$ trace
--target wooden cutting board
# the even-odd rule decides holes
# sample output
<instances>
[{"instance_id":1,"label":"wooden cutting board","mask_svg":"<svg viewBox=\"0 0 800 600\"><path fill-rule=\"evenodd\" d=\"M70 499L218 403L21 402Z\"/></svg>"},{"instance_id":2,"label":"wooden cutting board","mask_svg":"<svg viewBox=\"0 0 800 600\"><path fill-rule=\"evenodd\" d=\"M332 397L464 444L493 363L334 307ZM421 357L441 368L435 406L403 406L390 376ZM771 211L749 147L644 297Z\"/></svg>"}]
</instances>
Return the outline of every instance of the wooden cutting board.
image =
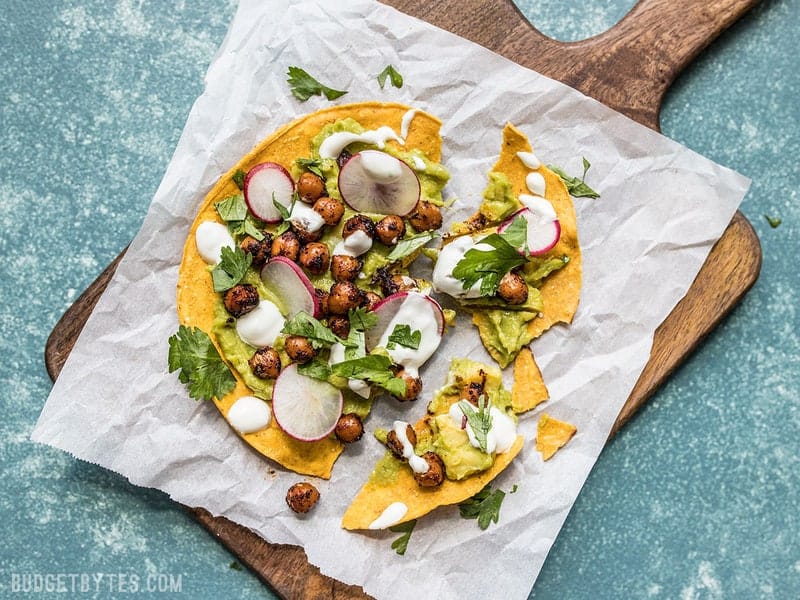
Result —
<instances>
[{"instance_id":1,"label":"wooden cutting board","mask_svg":"<svg viewBox=\"0 0 800 600\"><path fill-rule=\"evenodd\" d=\"M616 26L604 33L581 42L567 43L554 41L535 30L509 0L439 0L435 3L410 0L384 0L391 6L476 42L516 62L569 85L657 131L663 96L674 79L702 49L758 2L754 0L642 0ZM721 239L717 242L686 296L656 331L651 357L613 427L612 437L622 426L737 303L757 279L762 261L759 241L750 223L738 211ZM359 587L346 585L321 575L316 567L309 564L301 547L271 544L250 531L223 518L215 518L202 509L187 508L202 525L284 599L333 599L368 598ZM89 287L67 311L49 336L44 359L50 376L55 380L94 306L114 273L121 254Z\"/></svg>"}]
</instances>

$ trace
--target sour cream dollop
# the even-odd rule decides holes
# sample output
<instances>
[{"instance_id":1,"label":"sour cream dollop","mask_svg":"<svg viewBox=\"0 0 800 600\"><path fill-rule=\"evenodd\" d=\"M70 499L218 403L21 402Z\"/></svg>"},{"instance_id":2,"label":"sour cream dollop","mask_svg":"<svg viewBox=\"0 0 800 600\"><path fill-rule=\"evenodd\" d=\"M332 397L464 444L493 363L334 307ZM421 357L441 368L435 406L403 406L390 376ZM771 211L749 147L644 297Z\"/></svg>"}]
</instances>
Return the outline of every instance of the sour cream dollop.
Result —
<instances>
[{"instance_id":1,"label":"sour cream dollop","mask_svg":"<svg viewBox=\"0 0 800 600\"><path fill-rule=\"evenodd\" d=\"M297 227L307 232L312 233L320 230L325 224L323 217L310 207L300 202L296 202L293 206L288 220Z\"/></svg>"},{"instance_id":2,"label":"sour cream dollop","mask_svg":"<svg viewBox=\"0 0 800 600\"><path fill-rule=\"evenodd\" d=\"M228 411L227 417L233 428L243 434L253 433L261 430L265 428L269 425L271 418L270 408L266 402L253 396L242 396L234 402Z\"/></svg>"},{"instance_id":3,"label":"sour cream dollop","mask_svg":"<svg viewBox=\"0 0 800 600\"><path fill-rule=\"evenodd\" d=\"M386 507L383 511L368 527L368 529L373 530L383 529L395 524L403 518L408 510L408 506L401 502L393 502Z\"/></svg>"},{"instance_id":4,"label":"sour cream dollop","mask_svg":"<svg viewBox=\"0 0 800 600\"><path fill-rule=\"evenodd\" d=\"M333 255L345 255L355 257L361 256L368 251L372 246L373 240L366 233L361 230L356 230L351 235L337 243L333 251Z\"/></svg>"},{"instance_id":5,"label":"sour cream dollop","mask_svg":"<svg viewBox=\"0 0 800 600\"><path fill-rule=\"evenodd\" d=\"M285 320L277 306L269 300L261 299L255 309L237 319L236 324L236 329L239 336L244 342L255 347L260 347L272 345L284 326Z\"/></svg>"},{"instance_id":6,"label":"sour cream dollop","mask_svg":"<svg viewBox=\"0 0 800 600\"><path fill-rule=\"evenodd\" d=\"M407 372L415 378L418 374L418 370L433 354L441 343L441 335L435 309L423 293L415 292L408 292L402 304L393 317L379 339L377 345L385 348L394 362L402 365ZM416 349L397 344L389 350L389 337L398 325L408 325L412 331L419 330L421 334L419 345Z\"/></svg>"},{"instance_id":7,"label":"sour cream dollop","mask_svg":"<svg viewBox=\"0 0 800 600\"><path fill-rule=\"evenodd\" d=\"M387 141L393 140L403 144L403 141L390 126L382 126L375 130L371 130L358 134L350 132L336 132L325 138L320 146L319 151L320 158L327 158L334 159L338 157L344 148L350 144L357 142L375 145L380 149L384 148Z\"/></svg>"},{"instance_id":8,"label":"sour cream dollop","mask_svg":"<svg viewBox=\"0 0 800 600\"><path fill-rule=\"evenodd\" d=\"M526 167L530 169L537 169L541 167L541 163L537 157L531 152L521 152L517 152L517 156Z\"/></svg>"},{"instance_id":9,"label":"sour cream dollop","mask_svg":"<svg viewBox=\"0 0 800 600\"><path fill-rule=\"evenodd\" d=\"M462 236L445 245L440 253L433 271L432 282L436 291L446 293L457 298L477 298L481 296L480 289L481 281L477 282L467 290L463 289L463 282L453 276L453 270L458 263L470 249L491 251L493 248L487 244L478 244L469 236Z\"/></svg>"},{"instance_id":10,"label":"sour cream dollop","mask_svg":"<svg viewBox=\"0 0 800 600\"><path fill-rule=\"evenodd\" d=\"M551 202L541 196L522 194L520 194L519 199L522 204L531 211L546 221L553 221L557 219L557 214Z\"/></svg>"},{"instance_id":11,"label":"sour cream dollop","mask_svg":"<svg viewBox=\"0 0 800 600\"><path fill-rule=\"evenodd\" d=\"M228 229L225 225L212 221L205 221L198 226L195 233L195 240L198 252L203 260L208 264L215 265L219 263L221 259L221 251L223 247L235 248L235 243Z\"/></svg>"},{"instance_id":12,"label":"sour cream dollop","mask_svg":"<svg viewBox=\"0 0 800 600\"><path fill-rule=\"evenodd\" d=\"M388 184L393 182L400 178L403 172L401 163L397 159L386 153L377 151L366 151L361 154L361 163L364 170L371 180L380 184Z\"/></svg>"},{"instance_id":13,"label":"sour cream dollop","mask_svg":"<svg viewBox=\"0 0 800 600\"><path fill-rule=\"evenodd\" d=\"M486 436L487 452L501 454L506 452L512 447L517 436L516 429L516 423L504 412L491 405L490 410L492 424ZM460 403L455 403L450 407L449 416L460 428L464 420L464 414L461 409ZM471 427L467 421L466 430L470 443L473 447L480 448L480 445ZM474 405L469 404L470 409L474 412L478 410Z\"/></svg>"},{"instance_id":14,"label":"sour cream dollop","mask_svg":"<svg viewBox=\"0 0 800 600\"><path fill-rule=\"evenodd\" d=\"M527 174L526 179L526 186L531 193L538 196L544 196L546 187L545 180L542 174L534 171Z\"/></svg>"}]
</instances>

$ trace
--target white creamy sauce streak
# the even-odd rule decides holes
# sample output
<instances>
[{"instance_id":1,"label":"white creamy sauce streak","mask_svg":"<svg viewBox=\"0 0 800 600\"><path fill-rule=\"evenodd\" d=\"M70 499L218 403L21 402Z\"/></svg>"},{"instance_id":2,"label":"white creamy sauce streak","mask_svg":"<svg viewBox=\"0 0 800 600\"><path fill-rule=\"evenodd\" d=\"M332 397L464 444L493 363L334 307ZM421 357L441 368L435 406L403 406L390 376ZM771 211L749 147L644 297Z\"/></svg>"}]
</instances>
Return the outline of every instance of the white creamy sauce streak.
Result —
<instances>
[{"instance_id":1,"label":"white creamy sauce streak","mask_svg":"<svg viewBox=\"0 0 800 600\"><path fill-rule=\"evenodd\" d=\"M271 418L270 408L266 402L253 396L242 396L234 402L228 410L227 417L233 428L243 434L253 433L264 429L269 425Z\"/></svg>"},{"instance_id":2,"label":"white creamy sauce streak","mask_svg":"<svg viewBox=\"0 0 800 600\"><path fill-rule=\"evenodd\" d=\"M368 529L373 530L384 529L400 521L405 515L408 510L408 506L401 502L392 502L368 527Z\"/></svg>"},{"instance_id":3,"label":"white creamy sauce streak","mask_svg":"<svg viewBox=\"0 0 800 600\"><path fill-rule=\"evenodd\" d=\"M257 348L274 344L275 340L285 325L285 320L277 306L269 300L261 299L257 307L236 320L236 331L240 338L246 343Z\"/></svg>"},{"instance_id":4,"label":"white creamy sauce streak","mask_svg":"<svg viewBox=\"0 0 800 600\"><path fill-rule=\"evenodd\" d=\"M382 126L375 130L371 130L358 134L350 132L336 132L325 138L320 146L319 151L320 158L324 158L333 159L337 158L345 147L353 143L357 142L375 145L380 149L384 148L387 141L393 140L403 144L403 141L390 126Z\"/></svg>"},{"instance_id":5,"label":"white creamy sauce streak","mask_svg":"<svg viewBox=\"0 0 800 600\"><path fill-rule=\"evenodd\" d=\"M531 152L517 152L517 156L527 168L534 170L540 168L541 163L537 157Z\"/></svg>"},{"instance_id":6,"label":"white creamy sauce streak","mask_svg":"<svg viewBox=\"0 0 800 600\"><path fill-rule=\"evenodd\" d=\"M333 251L333 255L345 255L355 257L361 256L368 251L372 246L373 240L366 233L361 230L356 230L351 235L337 243Z\"/></svg>"},{"instance_id":7,"label":"white creamy sauce streak","mask_svg":"<svg viewBox=\"0 0 800 600\"><path fill-rule=\"evenodd\" d=\"M195 233L195 240L198 252L203 260L208 264L215 265L219 263L221 259L221 249L224 247L235 248L235 243L228 229L225 225L212 221L205 221L198 226Z\"/></svg>"},{"instance_id":8,"label":"white creamy sauce streak","mask_svg":"<svg viewBox=\"0 0 800 600\"><path fill-rule=\"evenodd\" d=\"M506 452L512 447L517 436L515 422L504 412L491 405L490 412L492 419L491 426L486 436L487 453L494 453L501 454ZM464 421L464 414L459 403L455 403L450 407L449 416L461 428ZM469 422L467 420L466 431L471 445L476 448L480 448L480 445ZM469 405L473 412L477 412L477 408L470 404Z\"/></svg>"},{"instance_id":9,"label":"white creamy sauce streak","mask_svg":"<svg viewBox=\"0 0 800 600\"><path fill-rule=\"evenodd\" d=\"M405 113L402 118L401 123L401 131L400 135L404 143L405 139L408 137L408 133L410 126L411 122L418 112L417 109L412 108Z\"/></svg>"},{"instance_id":10,"label":"white creamy sauce streak","mask_svg":"<svg viewBox=\"0 0 800 600\"><path fill-rule=\"evenodd\" d=\"M393 424L393 429L403 449L403 456L407 461L413 472L417 474L424 474L429 470L429 466L426 460L415 454L414 448L407 436L407 428L409 424L404 421L396 420Z\"/></svg>"},{"instance_id":11,"label":"white creamy sauce streak","mask_svg":"<svg viewBox=\"0 0 800 600\"><path fill-rule=\"evenodd\" d=\"M418 370L432 355L441 343L441 336L439 330L439 323L436 318L435 310L423 293L409 292L402 304L381 335L377 345L386 348L393 361L403 366L408 373L414 377L418 376ZM397 325L410 325L412 331L419 330L421 334L420 342L417 349L409 348L399 344L395 344L394 348L388 350L389 338Z\"/></svg>"}]
</instances>

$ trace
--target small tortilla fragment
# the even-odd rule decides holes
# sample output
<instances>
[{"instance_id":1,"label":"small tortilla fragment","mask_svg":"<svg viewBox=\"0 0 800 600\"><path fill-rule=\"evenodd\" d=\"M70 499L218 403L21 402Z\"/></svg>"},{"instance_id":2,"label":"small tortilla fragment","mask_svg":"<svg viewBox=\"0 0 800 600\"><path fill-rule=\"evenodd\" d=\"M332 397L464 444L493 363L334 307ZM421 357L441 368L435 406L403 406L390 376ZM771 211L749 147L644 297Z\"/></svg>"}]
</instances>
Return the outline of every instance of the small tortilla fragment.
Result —
<instances>
[{"instance_id":1,"label":"small tortilla fragment","mask_svg":"<svg viewBox=\"0 0 800 600\"><path fill-rule=\"evenodd\" d=\"M529 347L524 347L517 356L514 363L514 378L512 390L512 409L518 414L528 411L545 401L549 399L549 393L543 380L540 370Z\"/></svg>"},{"instance_id":2,"label":"small tortilla fragment","mask_svg":"<svg viewBox=\"0 0 800 600\"><path fill-rule=\"evenodd\" d=\"M537 428L536 448L541 454L545 461L550 458L573 437L577 430L575 426L569 423L557 420L544 413L543 413L538 421Z\"/></svg>"}]
</instances>

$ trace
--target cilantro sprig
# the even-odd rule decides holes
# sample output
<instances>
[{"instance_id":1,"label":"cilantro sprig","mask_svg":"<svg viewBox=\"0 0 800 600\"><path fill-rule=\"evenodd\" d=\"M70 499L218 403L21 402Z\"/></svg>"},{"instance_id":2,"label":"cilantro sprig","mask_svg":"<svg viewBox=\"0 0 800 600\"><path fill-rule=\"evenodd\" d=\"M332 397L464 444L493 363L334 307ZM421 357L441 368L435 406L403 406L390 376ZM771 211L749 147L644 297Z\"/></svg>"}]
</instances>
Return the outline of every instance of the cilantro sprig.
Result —
<instances>
[{"instance_id":1,"label":"cilantro sprig","mask_svg":"<svg viewBox=\"0 0 800 600\"><path fill-rule=\"evenodd\" d=\"M478 399L478 406L477 410L468 400L462 400L458 402L458 406L466 418L468 425L472 431L481 451L488 454L488 442L487 438L492 425L492 417L490 409L487 405L485 396L481 395Z\"/></svg>"},{"instance_id":2,"label":"cilantro sprig","mask_svg":"<svg viewBox=\"0 0 800 600\"><path fill-rule=\"evenodd\" d=\"M578 197L599 198L601 196L585 183L585 178L588 170L592 164L584 157L582 157L583 169L583 173L580 178L568 175L565 171L558 167L553 165L547 165L549 169L556 173L562 180L565 184L570 194L574 197Z\"/></svg>"},{"instance_id":3,"label":"cilantro sprig","mask_svg":"<svg viewBox=\"0 0 800 600\"><path fill-rule=\"evenodd\" d=\"M396 377L391 368L392 362L389 357L381 355L369 355L349 360L331 365L331 372L335 375L346 378L363 380L376 385L393 395L402 396L406 391L406 383L402 378Z\"/></svg>"},{"instance_id":4,"label":"cilantro sprig","mask_svg":"<svg viewBox=\"0 0 800 600\"><path fill-rule=\"evenodd\" d=\"M395 533L402 533L402 535L393 541L390 547L395 550L398 555L405 555L412 532L417 522L416 519L392 526L388 529Z\"/></svg>"},{"instance_id":5,"label":"cilantro sprig","mask_svg":"<svg viewBox=\"0 0 800 600\"><path fill-rule=\"evenodd\" d=\"M168 360L169 372L180 370L179 379L183 384L188 384L190 397L199 400L207 400L215 397L219 399L223 397L235 387L236 381L230 369L223 361L208 335L200 329L188 327L181 325L177 333L169 338L169 349Z\"/></svg>"},{"instance_id":6,"label":"cilantro sprig","mask_svg":"<svg viewBox=\"0 0 800 600\"><path fill-rule=\"evenodd\" d=\"M348 310L348 317L351 324L351 329L355 329L362 332L366 331L376 325L378 321L377 314L362 307Z\"/></svg>"},{"instance_id":7,"label":"cilantro sprig","mask_svg":"<svg viewBox=\"0 0 800 600\"><path fill-rule=\"evenodd\" d=\"M425 245L438 235L432 232L423 232L401 240L397 244L387 256L387 261L394 262L406 257Z\"/></svg>"},{"instance_id":8,"label":"cilantro sprig","mask_svg":"<svg viewBox=\"0 0 800 600\"><path fill-rule=\"evenodd\" d=\"M322 171L322 163L321 159L317 158L299 158L295 161L298 167L305 169L310 172L324 179L324 175Z\"/></svg>"},{"instance_id":9,"label":"cilantro sprig","mask_svg":"<svg viewBox=\"0 0 800 600\"><path fill-rule=\"evenodd\" d=\"M329 347L338 342L346 347L353 346L352 342L343 339L336 335L327 327L318 320L305 311L300 311L293 317L285 322L282 332L291 335L305 336L316 350L325 347Z\"/></svg>"},{"instance_id":10,"label":"cilantro sprig","mask_svg":"<svg viewBox=\"0 0 800 600\"><path fill-rule=\"evenodd\" d=\"M333 100L346 94L348 91L337 90L324 85L303 69L295 66L288 66L287 81L294 96L302 102L307 101L311 96L316 95L324 96L328 100Z\"/></svg>"},{"instance_id":11,"label":"cilantro sprig","mask_svg":"<svg viewBox=\"0 0 800 600\"><path fill-rule=\"evenodd\" d=\"M492 522L498 523L501 506L506 494L500 488L492 491L491 484L487 484L482 490L469 499L459 504L459 511L462 518L467 519L477 519L477 523L481 530L487 529Z\"/></svg>"},{"instance_id":12,"label":"cilantro sprig","mask_svg":"<svg viewBox=\"0 0 800 600\"><path fill-rule=\"evenodd\" d=\"M392 86L399 89L403 87L403 76L396 70L394 66L390 64L377 76L377 79L381 89L384 89L387 78L389 79Z\"/></svg>"},{"instance_id":13,"label":"cilantro sprig","mask_svg":"<svg viewBox=\"0 0 800 600\"><path fill-rule=\"evenodd\" d=\"M418 349L421 342L421 330L412 330L409 324L397 324L388 338L387 349L393 349L398 345L412 349Z\"/></svg>"},{"instance_id":14,"label":"cilantro sprig","mask_svg":"<svg viewBox=\"0 0 800 600\"><path fill-rule=\"evenodd\" d=\"M516 248L505 239L502 234L493 233L478 242L491 246L492 250L485 250L473 248L467 251L464 256L455 266L453 270L453 276L462 281L463 289L468 290L480 280L480 296L491 296L496 293L501 279L507 273L526 262L525 258L519 254Z\"/></svg>"},{"instance_id":15,"label":"cilantro sprig","mask_svg":"<svg viewBox=\"0 0 800 600\"><path fill-rule=\"evenodd\" d=\"M225 222L233 236L249 235L259 241L264 239L264 235L261 229L261 224L249 211L243 195L239 193L215 203L215 208L221 219Z\"/></svg>"},{"instance_id":16,"label":"cilantro sprig","mask_svg":"<svg viewBox=\"0 0 800 600\"><path fill-rule=\"evenodd\" d=\"M224 246L221 250L221 260L213 269L211 273L213 288L215 292L223 292L230 289L239 283L245 275L252 262L252 255L245 253L239 246L232 249Z\"/></svg>"}]
</instances>

